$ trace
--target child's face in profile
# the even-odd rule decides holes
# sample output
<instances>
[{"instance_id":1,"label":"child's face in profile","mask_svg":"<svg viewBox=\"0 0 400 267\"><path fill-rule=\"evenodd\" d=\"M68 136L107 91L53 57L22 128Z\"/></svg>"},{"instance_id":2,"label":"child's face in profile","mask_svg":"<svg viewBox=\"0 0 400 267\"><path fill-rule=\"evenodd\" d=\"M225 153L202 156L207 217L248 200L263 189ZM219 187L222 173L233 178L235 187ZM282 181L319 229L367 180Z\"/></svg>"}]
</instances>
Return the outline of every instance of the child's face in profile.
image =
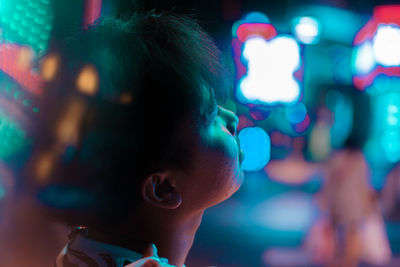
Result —
<instances>
[{"instance_id":1,"label":"child's face in profile","mask_svg":"<svg viewBox=\"0 0 400 267\"><path fill-rule=\"evenodd\" d=\"M201 105L203 109L206 107L206 122L200 132L200 134L187 133L193 140L193 145L192 149L193 157L193 163L190 172L187 177L183 179L184 188L183 205L185 205L185 197L193 202L193 208L206 208L216 204L226 199L238 190L243 180L243 172L240 166L243 157L243 153L240 149L236 134L236 130L238 123L238 117L232 112L223 108L216 104L215 100L203 99Z\"/></svg>"}]
</instances>

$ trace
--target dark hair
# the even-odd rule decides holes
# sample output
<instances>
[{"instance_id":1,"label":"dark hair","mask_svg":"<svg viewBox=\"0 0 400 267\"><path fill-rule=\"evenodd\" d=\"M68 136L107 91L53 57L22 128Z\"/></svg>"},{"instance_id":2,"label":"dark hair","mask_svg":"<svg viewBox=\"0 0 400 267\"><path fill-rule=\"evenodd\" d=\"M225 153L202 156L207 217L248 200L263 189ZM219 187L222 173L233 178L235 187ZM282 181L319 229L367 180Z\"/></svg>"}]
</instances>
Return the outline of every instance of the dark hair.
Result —
<instances>
[{"instance_id":1,"label":"dark hair","mask_svg":"<svg viewBox=\"0 0 400 267\"><path fill-rule=\"evenodd\" d=\"M184 170L190 167L190 146L180 134L183 121L189 121L193 130L200 131L208 110L201 104L214 98L221 99L227 95L232 77L221 64L219 51L211 39L194 20L187 17L150 12L148 13L136 13L129 17L104 17L86 31L82 30L71 35L65 40L54 41L52 50L60 54L62 58L62 69L55 80L48 83L44 104L41 110L42 116L36 148L39 156L50 149L47 145L55 142L56 136L50 132L60 115L55 111L65 109L71 102L57 103L62 99L83 99L86 107L78 133L79 141L77 146L65 146L56 163L57 168L49 174L50 182L41 192L39 196L46 204L54 206L64 222L71 224L104 224L113 223L132 210L139 199L139 186L142 179L151 173L168 168L179 168ZM75 81L82 68L89 64L94 66L98 74L99 84L97 93L93 96L84 96L77 91ZM72 193L78 201L70 205L63 203L60 207L51 196L62 198L62 193L70 189L80 193ZM82 194L93 195L93 200L86 203L80 203ZM128 95L131 103L121 103L121 96ZM53 192L59 189L60 195Z\"/></svg>"}]
</instances>

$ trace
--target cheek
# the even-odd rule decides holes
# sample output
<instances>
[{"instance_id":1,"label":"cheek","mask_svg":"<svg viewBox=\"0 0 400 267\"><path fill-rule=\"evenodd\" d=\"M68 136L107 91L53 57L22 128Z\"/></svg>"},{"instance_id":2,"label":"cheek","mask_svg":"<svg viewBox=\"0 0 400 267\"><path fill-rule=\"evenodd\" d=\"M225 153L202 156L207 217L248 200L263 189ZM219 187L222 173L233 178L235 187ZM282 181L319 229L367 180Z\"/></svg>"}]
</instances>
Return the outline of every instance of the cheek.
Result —
<instances>
[{"instance_id":1,"label":"cheek","mask_svg":"<svg viewBox=\"0 0 400 267\"><path fill-rule=\"evenodd\" d=\"M204 146L209 149L208 154L215 154L215 156L219 156L223 161L228 161L237 159L239 152L238 144L235 139L225 127L219 124L216 124L208 130L208 133L204 136L203 140L204 142Z\"/></svg>"},{"instance_id":2,"label":"cheek","mask_svg":"<svg viewBox=\"0 0 400 267\"><path fill-rule=\"evenodd\" d=\"M204 162L203 167L208 176L213 178L209 182L224 191L230 191L230 188L240 185L240 174L241 172L239 164L239 150L238 145L234 137L229 134L222 131L215 135L213 135L207 147L202 151Z\"/></svg>"}]
</instances>

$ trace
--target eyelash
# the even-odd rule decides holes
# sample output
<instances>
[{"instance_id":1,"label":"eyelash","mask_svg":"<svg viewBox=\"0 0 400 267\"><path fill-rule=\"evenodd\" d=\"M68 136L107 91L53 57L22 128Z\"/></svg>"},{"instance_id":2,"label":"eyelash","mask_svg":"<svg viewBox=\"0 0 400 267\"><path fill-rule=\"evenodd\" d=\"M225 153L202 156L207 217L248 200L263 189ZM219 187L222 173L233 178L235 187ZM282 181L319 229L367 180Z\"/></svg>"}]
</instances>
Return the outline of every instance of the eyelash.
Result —
<instances>
[{"instance_id":1,"label":"eyelash","mask_svg":"<svg viewBox=\"0 0 400 267\"><path fill-rule=\"evenodd\" d=\"M210 116L213 120L214 119L217 117L218 113L218 106L216 105L213 111Z\"/></svg>"},{"instance_id":2,"label":"eyelash","mask_svg":"<svg viewBox=\"0 0 400 267\"><path fill-rule=\"evenodd\" d=\"M210 113L206 115L203 116L203 121L206 123L204 124L209 124L213 121L214 121L218 114L218 106L216 105L214 110Z\"/></svg>"}]
</instances>

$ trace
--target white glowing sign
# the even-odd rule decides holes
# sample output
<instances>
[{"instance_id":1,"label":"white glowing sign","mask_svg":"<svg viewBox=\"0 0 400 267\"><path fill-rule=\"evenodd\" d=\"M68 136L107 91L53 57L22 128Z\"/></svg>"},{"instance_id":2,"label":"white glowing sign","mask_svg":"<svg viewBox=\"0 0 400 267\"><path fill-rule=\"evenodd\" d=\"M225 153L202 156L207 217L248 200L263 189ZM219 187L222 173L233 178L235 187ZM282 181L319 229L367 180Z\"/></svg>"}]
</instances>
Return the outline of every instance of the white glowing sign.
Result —
<instances>
[{"instance_id":1,"label":"white glowing sign","mask_svg":"<svg viewBox=\"0 0 400 267\"><path fill-rule=\"evenodd\" d=\"M299 99L301 89L298 81L294 76L300 65L300 48L298 44L292 37L286 36L279 36L269 41L258 37L250 38L245 42L242 54L247 63L247 72L239 82L239 92L241 100L248 103L263 104L294 103Z\"/></svg>"},{"instance_id":2,"label":"white glowing sign","mask_svg":"<svg viewBox=\"0 0 400 267\"><path fill-rule=\"evenodd\" d=\"M367 74L373 70L377 64L388 67L400 66L400 28L394 25L390 25L382 24L378 28L374 37L372 41L368 41L357 47L355 51L355 60L354 64L355 70L357 74Z\"/></svg>"},{"instance_id":3,"label":"white glowing sign","mask_svg":"<svg viewBox=\"0 0 400 267\"><path fill-rule=\"evenodd\" d=\"M377 62L385 66L400 66L400 28L396 26L392 25L382 25L379 26L373 41L373 47L375 55L376 62Z\"/></svg>"},{"instance_id":4,"label":"white glowing sign","mask_svg":"<svg viewBox=\"0 0 400 267\"><path fill-rule=\"evenodd\" d=\"M298 40L299 40L303 43L308 44L312 44L317 42L318 41L319 29L319 25L317 21L313 18L309 17L303 17L298 20L298 23L294 26L294 31Z\"/></svg>"}]
</instances>

